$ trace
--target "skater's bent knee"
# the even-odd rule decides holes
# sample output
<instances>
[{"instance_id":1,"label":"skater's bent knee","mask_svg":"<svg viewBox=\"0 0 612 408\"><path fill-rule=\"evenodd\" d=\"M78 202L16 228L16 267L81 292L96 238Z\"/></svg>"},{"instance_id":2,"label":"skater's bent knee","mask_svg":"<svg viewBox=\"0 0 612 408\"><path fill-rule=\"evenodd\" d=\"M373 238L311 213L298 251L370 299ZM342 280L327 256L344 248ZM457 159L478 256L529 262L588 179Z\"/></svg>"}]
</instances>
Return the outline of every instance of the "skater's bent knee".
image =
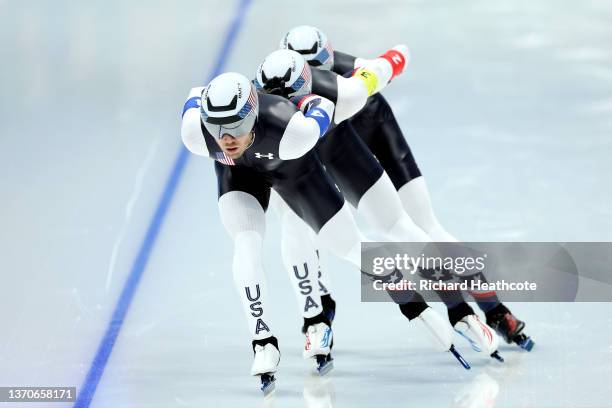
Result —
<instances>
[{"instance_id":1,"label":"skater's bent knee","mask_svg":"<svg viewBox=\"0 0 612 408\"><path fill-rule=\"evenodd\" d=\"M254 231L263 236L265 229L265 212L255 197L250 194L239 191L232 191L220 196L218 203L219 211L222 223L232 238L236 239L237 235L246 231Z\"/></svg>"},{"instance_id":2,"label":"skater's bent knee","mask_svg":"<svg viewBox=\"0 0 612 408\"><path fill-rule=\"evenodd\" d=\"M258 265L261 263L262 255L262 237L258 232L252 231L245 231L236 235L234 239L234 261L240 263L245 268L249 267L252 265Z\"/></svg>"}]
</instances>

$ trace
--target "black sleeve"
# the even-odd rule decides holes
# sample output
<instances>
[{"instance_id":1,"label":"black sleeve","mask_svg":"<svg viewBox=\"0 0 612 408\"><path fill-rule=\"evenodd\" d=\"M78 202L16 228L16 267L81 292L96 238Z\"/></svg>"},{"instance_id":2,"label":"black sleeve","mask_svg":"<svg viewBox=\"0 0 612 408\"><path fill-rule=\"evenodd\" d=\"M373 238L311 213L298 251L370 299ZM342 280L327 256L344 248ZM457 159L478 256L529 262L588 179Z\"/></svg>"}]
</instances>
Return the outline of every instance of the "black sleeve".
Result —
<instances>
[{"instance_id":1,"label":"black sleeve","mask_svg":"<svg viewBox=\"0 0 612 408\"><path fill-rule=\"evenodd\" d=\"M349 54L343 53L338 51L334 51L334 64L332 68L332 71L338 74L342 75L353 70L356 57Z\"/></svg>"},{"instance_id":2,"label":"black sleeve","mask_svg":"<svg viewBox=\"0 0 612 408\"><path fill-rule=\"evenodd\" d=\"M337 74L333 72L324 70L314 69L312 72L312 93L319 95L330 100L335 104L337 103L338 95Z\"/></svg>"}]
</instances>

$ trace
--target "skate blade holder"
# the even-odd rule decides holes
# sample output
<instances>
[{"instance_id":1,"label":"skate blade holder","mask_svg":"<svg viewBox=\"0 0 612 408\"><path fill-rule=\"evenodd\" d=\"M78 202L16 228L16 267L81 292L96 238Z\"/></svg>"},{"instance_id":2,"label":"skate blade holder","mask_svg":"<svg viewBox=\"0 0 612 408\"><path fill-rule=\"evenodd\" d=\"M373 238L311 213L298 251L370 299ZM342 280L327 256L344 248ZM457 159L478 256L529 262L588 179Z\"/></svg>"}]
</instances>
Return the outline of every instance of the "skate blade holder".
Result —
<instances>
[{"instance_id":1,"label":"skate blade holder","mask_svg":"<svg viewBox=\"0 0 612 408\"><path fill-rule=\"evenodd\" d=\"M330 357L332 356L326 355L317 355L316 358L317 365L316 368L317 373L321 376L323 376L330 372L334 367L333 358Z\"/></svg>"},{"instance_id":2,"label":"skate blade holder","mask_svg":"<svg viewBox=\"0 0 612 408\"><path fill-rule=\"evenodd\" d=\"M493 359L494 359L502 363L505 361L503 357L501 356L497 350L490 355Z\"/></svg>"},{"instance_id":3,"label":"skate blade holder","mask_svg":"<svg viewBox=\"0 0 612 408\"><path fill-rule=\"evenodd\" d=\"M456 334L457 333L466 340L467 340L473 350L477 352L481 352L482 351L478 344L471 339L462 332L456 329L455 330Z\"/></svg>"},{"instance_id":4,"label":"skate blade holder","mask_svg":"<svg viewBox=\"0 0 612 408\"><path fill-rule=\"evenodd\" d=\"M265 397L269 396L273 394L275 390L276 379L275 379L274 375L270 374L264 374L262 375L261 376L261 391L263 392L264 396Z\"/></svg>"},{"instance_id":5,"label":"skate blade holder","mask_svg":"<svg viewBox=\"0 0 612 408\"><path fill-rule=\"evenodd\" d=\"M535 342L529 337L523 334L522 334L515 340L519 347L520 347L529 352L534 348Z\"/></svg>"},{"instance_id":6,"label":"skate blade holder","mask_svg":"<svg viewBox=\"0 0 612 408\"><path fill-rule=\"evenodd\" d=\"M467 370L471 369L471 367L469 364L463 357L456 349L454 345L451 345L449 352L460 362L463 367Z\"/></svg>"}]
</instances>

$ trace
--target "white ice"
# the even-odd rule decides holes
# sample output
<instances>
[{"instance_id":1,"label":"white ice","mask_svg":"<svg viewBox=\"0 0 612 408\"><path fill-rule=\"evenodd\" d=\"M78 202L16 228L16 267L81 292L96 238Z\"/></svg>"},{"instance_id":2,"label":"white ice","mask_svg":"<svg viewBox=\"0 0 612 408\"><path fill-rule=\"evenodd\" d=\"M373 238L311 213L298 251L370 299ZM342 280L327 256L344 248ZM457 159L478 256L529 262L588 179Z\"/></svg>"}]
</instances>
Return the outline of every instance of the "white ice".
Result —
<instances>
[{"instance_id":1,"label":"white ice","mask_svg":"<svg viewBox=\"0 0 612 408\"><path fill-rule=\"evenodd\" d=\"M235 9L234 3L186 0L178 2L36 0L28 2L0 1L1 86L0 99L0 274L0 386L81 386L140 246L180 146L179 127L182 104L189 88L206 80ZM385 91L428 182L436 211L447 229L465 241L608 241L612 239L612 138L612 3L596 0L583 2L547 0L363 1L253 2L225 68L251 75L262 58L276 47L282 32L297 24L314 24L325 30L337 50L372 57L398 43L406 42L412 50L413 65ZM249 371L252 356L246 326L231 278L231 244L217 217L215 175L209 159L190 157L139 286L91 404L95 407L387 407L424 406L446 407L612 407L608 385L612 371L611 304L512 304L537 343L532 354L504 345L505 365L475 354L458 339L457 344L474 369L465 372L450 356L429 351L423 335L413 330L392 304L360 304L358 273L347 264L327 259L339 312L335 324L335 370L324 380L311 375L311 366L301 358L300 317L280 261L277 220L270 215L265 245L267 274L272 291L272 328L280 341L282 358L275 397L264 401Z\"/></svg>"}]
</instances>

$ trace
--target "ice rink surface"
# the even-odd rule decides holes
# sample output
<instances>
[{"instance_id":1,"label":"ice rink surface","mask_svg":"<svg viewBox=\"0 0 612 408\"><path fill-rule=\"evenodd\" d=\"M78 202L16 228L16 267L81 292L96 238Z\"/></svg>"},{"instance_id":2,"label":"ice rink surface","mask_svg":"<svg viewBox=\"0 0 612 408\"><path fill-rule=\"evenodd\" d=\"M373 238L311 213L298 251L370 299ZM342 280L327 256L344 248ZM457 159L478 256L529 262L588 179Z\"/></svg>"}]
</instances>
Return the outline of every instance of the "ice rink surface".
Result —
<instances>
[{"instance_id":1,"label":"ice rink surface","mask_svg":"<svg viewBox=\"0 0 612 408\"><path fill-rule=\"evenodd\" d=\"M392 305L359 303L359 274L348 265L331 258L326 261L339 309L335 326L336 369L324 380L312 375L310 364L301 358L301 320L280 261L278 223L273 214L268 217L266 269L272 295L272 328L280 342L282 356L275 398L262 399L256 379L248 376L253 352L231 276L231 243L219 221L216 204L216 183L210 159L190 157L176 174L176 191L166 192L168 208L163 218L154 214L181 148L179 133L181 107L189 89L205 82L219 59L226 33L239 12L237 4L217 1L0 1L0 43L3 50L0 103L0 253L0 311L0 386L83 386L101 341L111 352L105 364L93 363L99 379L90 406L95 408L194 407L611 407L612 304L511 304L516 315L525 320L537 346L530 355L514 347L501 347L505 365L476 354L457 338L456 344L474 368L465 372L449 355L430 352L422 334L414 330ZM413 54L412 66L385 91L429 185L437 214L448 230L465 241L610 241L612 237L612 138L612 3L603 0L577 1L556 0L368 1L301 2L257 1L243 8L234 43L228 45L225 69L252 75L258 63L276 47L283 32L297 24L314 24L325 31L336 49L371 58L397 43L407 42ZM116 342L102 341L130 272L141 267L142 275L122 325L115 321ZM147 240L151 220L161 220L156 241ZM72 406L58 403L25 406Z\"/></svg>"}]
</instances>

